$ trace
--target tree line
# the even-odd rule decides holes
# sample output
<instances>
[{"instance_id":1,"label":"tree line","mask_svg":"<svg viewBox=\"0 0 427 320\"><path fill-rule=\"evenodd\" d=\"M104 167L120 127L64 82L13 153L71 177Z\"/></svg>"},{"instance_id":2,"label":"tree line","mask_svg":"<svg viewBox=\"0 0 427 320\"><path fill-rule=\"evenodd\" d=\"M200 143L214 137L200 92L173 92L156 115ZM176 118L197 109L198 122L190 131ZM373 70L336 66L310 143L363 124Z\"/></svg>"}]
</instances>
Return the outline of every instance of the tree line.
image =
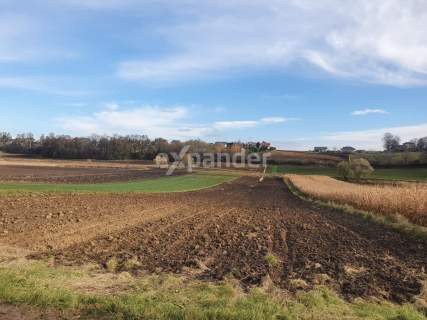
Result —
<instances>
[{"instance_id":1,"label":"tree line","mask_svg":"<svg viewBox=\"0 0 427 320\"><path fill-rule=\"evenodd\" d=\"M407 142L402 145L401 143L401 139L398 135L394 135L390 133L386 133L383 138L384 149L387 151L391 152L396 151L417 151L422 152L427 151L427 137L425 137L417 139L412 139L411 141Z\"/></svg>"},{"instance_id":2,"label":"tree line","mask_svg":"<svg viewBox=\"0 0 427 320\"><path fill-rule=\"evenodd\" d=\"M190 146L190 152L197 153L237 153L247 146L250 152L262 152L272 148L268 145L267 148L263 143L249 144L239 143L241 142L225 144L223 143L210 143L200 140L193 140L183 141L175 140L169 141L163 138L149 139L147 135L105 136L93 135L89 137L72 137L68 135L56 135L52 133L48 135L43 135L37 140L32 133L17 134L14 138L9 132L0 132L0 150L9 153L35 155L51 158L74 159L120 160L153 160L158 153L166 153L179 152L186 145Z\"/></svg>"}]
</instances>

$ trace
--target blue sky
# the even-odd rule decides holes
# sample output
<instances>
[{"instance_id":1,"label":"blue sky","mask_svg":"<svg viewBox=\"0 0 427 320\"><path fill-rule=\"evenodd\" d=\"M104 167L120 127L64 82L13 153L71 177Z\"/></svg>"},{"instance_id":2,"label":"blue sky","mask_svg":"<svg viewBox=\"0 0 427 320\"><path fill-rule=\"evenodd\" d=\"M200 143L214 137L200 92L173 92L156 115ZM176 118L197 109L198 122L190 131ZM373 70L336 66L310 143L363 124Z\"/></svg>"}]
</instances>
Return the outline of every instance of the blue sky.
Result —
<instances>
[{"instance_id":1,"label":"blue sky","mask_svg":"<svg viewBox=\"0 0 427 320\"><path fill-rule=\"evenodd\" d=\"M198 138L209 141L250 140L267 140L282 148L301 150L310 149L316 145L326 145L332 148L350 145L365 149L380 149L382 135L389 130L405 139L427 136L427 3L419 0L358 1L334 0L313 1L305 0L231 0L227 1L199 0L41 0L18 1L0 0L0 130L16 133L31 131L37 135L50 132L87 136L93 134L146 134L153 138L183 139Z\"/></svg>"}]
</instances>

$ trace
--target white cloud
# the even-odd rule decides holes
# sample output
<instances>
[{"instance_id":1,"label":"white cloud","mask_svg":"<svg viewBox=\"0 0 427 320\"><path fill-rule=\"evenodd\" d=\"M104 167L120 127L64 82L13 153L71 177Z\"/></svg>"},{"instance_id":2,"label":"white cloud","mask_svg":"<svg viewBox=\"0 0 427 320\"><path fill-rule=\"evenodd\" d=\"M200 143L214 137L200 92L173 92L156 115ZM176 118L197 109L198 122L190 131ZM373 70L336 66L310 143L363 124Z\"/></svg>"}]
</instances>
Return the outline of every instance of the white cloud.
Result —
<instances>
[{"instance_id":1,"label":"white cloud","mask_svg":"<svg viewBox=\"0 0 427 320\"><path fill-rule=\"evenodd\" d=\"M364 116L372 114L382 114L384 115L389 113L386 110L382 109L371 109L367 108L369 109L357 110L352 112L352 115L355 116Z\"/></svg>"},{"instance_id":2,"label":"white cloud","mask_svg":"<svg viewBox=\"0 0 427 320\"><path fill-rule=\"evenodd\" d=\"M219 129L238 129L255 127L260 123L257 121L220 121L214 123L214 128Z\"/></svg>"},{"instance_id":3,"label":"white cloud","mask_svg":"<svg viewBox=\"0 0 427 320\"><path fill-rule=\"evenodd\" d=\"M161 84L203 77L213 77L224 76L233 72L244 72L261 68L284 68L295 62L305 62L320 69L333 76L397 86L420 85L427 85L427 2L419 0L398 0L380 1L364 0L356 1L328 0L317 2L304 0L268 1L255 0L250 2L238 0L224 2L187 0L178 5L161 0L156 5L165 7L177 17L157 29L158 35L168 42L174 48L173 53L153 60L142 58L138 60L124 61L119 64L118 73L124 79ZM144 5L153 2L143 1ZM134 9L138 7L134 2Z\"/></svg>"},{"instance_id":4,"label":"white cloud","mask_svg":"<svg viewBox=\"0 0 427 320\"><path fill-rule=\"evenodd\" d=\"M256 127L262 125L268 125L284 123L290 121L300 120L297 118L271 117L265 117L258 120L235 121L225 121L215 122L214 124L214 128L219 129L232 129L251 128Z\"/></svg>"},{"instance_id":5,"label":"white cloud","mask_svg":"<svg viewBox=\"0 0 427 320\"><path fill-rule=\"evenodd\" d=\"M176 126L179 121L185 119L188 115L188 109L183 107L165 108L150 106L123 110L119 110L119 106L113 103L106 106L104 110L95 113L89 116L79 117L67 117L58 119L61 127L66 130L76 134L110 134L118 133L125 134L140 133L147 134L151 136L159 137L192 136L193 134L202 132L201 128L188 128Z\"/></svg>"},{"instance_id":6,"label":"white cloud","mask_svg":"<svg viewBox=\"0 0 427 320\"><path fill-rule=\"evenodd\" d=\"M114 39L122 39L117 45L130 44L131 49L140 47L142 29L156 39L155 43L146 45L153 48L153 53L147 57L144 50L139 58L132 50L132 59L120 61L117 66L117 74L123 79L151 85L167 85L202 78L220 78L240 73L262 70L283 70L292 64L299 66L305 64L335 77L353 79L396 86L414 86L427 85L427 3L422 0L361 0L357 1L329 0L318 1L304 0L233 0L227 1L205 0L185 0L179 1L155 0L60 0L30 1L36 10L30 10L10 0L4 0L5 13L0 13L0 63L28 62L35 58L50 62L54 56L66 59L86 54L87 50L84 41L79 48L67 48L62 41L70 36L67 28L74 24L81 22L79 12L91 9L90 14L120 11L122 15L130 14L130 27L116 28ZM61 24L53 23L49 16L64 7L73 11L70 19ZM153 17L153 22L146 23L145 16ZM160 12L163 16L156 20ZM161 52L154 52L161 47Z\"/></svg>"},{"instance_id":7,"label":"white cloud","mask_svg":"<svg viewBox=\"0 0 427 320\"><path fill-rule=\"evenodd\" d=\"M151 137L161 137L169 139L205 138L214 135L221 135L221 131L226 131L247 128L253 128L268 124L275 124L287 121L287 118L271 117L258 120L247 120L219 121L208 124L195 123L191 121L191 109L182 106L167 108L155 106L144 106L133 108L124 108L114 103L108 103L102 111L96 112L89 116L65 117L57 119L61 128L72 134L80 135L101 134L133 134L137 133L146 134Z\"/></svg>"},{"instance_id":8,"label":"white cloud","mask_svg":"<svg viewBox=\"0 0 427 320\"><path fill-rule=\"evenodd\" d=\"M296 118L292 118L276 117L266 117L259 120L263 123L268 124L273 124L282 123L290 121L295 121L300 119Z\"/></svg>"}]
</instances>

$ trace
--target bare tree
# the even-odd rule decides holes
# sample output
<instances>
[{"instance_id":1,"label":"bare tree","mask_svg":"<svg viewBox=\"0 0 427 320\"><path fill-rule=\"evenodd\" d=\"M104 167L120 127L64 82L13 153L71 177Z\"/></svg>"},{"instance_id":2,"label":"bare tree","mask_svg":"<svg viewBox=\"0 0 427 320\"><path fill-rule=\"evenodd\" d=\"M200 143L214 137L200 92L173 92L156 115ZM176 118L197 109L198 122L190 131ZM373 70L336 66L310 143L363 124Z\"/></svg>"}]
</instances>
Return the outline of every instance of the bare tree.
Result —
<instances>
[{"instance_id":1,"label":"bare tree","mask_svg":"<svg viewBox=\"0 0 427 320\"><path fill-rule=\"evenodd\" d=\"M10 133L6 132L0 132L0 147L2 147L8 144L12 141L12 137Z\"/></svg>"},{"instance_id":2,"label":"bare tree","mask_svg":"<svg viewBox=\"0 0 427 320\"><path fill-rule=\"evenodd\" d=\"M392 151L396 149L396 147L400 145L400 142L401 140L399 136L391 134L392 133L386 133L383 138L384 148L387 151Z\"/></svg>"},{"instance_id":3,"label":"bare tree","mask_svg":"<svg viewBox=\"0 0 427 320\"><path fill-rule=\"evenodd\" d=\"M417 147L418 151L427 151L427 137L423 137L423 138L418 139L417 143Z\"/></svg>"}]
</instances>

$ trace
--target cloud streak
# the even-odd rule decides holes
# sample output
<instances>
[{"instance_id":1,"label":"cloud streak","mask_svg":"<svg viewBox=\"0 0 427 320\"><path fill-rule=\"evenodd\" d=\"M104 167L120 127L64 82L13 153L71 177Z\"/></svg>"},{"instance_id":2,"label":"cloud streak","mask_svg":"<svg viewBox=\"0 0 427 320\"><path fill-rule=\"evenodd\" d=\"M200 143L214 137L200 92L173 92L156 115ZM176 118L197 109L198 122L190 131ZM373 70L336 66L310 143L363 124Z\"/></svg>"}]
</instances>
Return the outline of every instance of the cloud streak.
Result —
<instances>
[{"instance_id":1,"label":"cloud streak","mask_svg":"<svg viewBox=\"0 0 427 320\"><path fill-rule=\"evenodd\" d=\"M357 110L352 112L351 114L354 116L366 116L372 114L381 114L385 115L389 114L386 110L382 109L371 109L367 108L369 109Z\"/></svg>"}]
</instances>

